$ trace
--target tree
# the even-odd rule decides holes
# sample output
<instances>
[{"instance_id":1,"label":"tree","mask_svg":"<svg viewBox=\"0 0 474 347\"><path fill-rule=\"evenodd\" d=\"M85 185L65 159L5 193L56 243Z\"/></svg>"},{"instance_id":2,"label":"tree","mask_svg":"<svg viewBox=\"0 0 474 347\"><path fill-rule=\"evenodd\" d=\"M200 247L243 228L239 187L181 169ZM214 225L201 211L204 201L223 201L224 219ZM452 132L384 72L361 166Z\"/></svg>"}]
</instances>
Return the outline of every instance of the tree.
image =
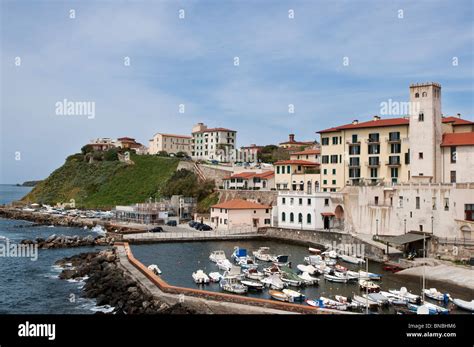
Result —
<instances>
[{"instance_id":1,"label":"tree","mask_svg":"<svg viewBox=\"0 0 474 347\"><path fill-rule=\"evenodd\" d=\"M81 148L81 150L82 154L86 154L94 151L93 146L89 144L85 145Z\"/></svg>"},{"instance_id":2,"label":"tree","mask_svg":"<svg viewBox=\"0 0 474 347\"><path fill-rule=\"evenodd\" d=\"M118 160L118 156L119 150L116 148L111 148L105 152L104 155L104 160L109 161L116 161Z\"/></svg>"},{"instance_id":3,"label":"tree","mask_svg":"<svg viewBox=\"0 0 474 347\"><path fill-rule=\"evenodd\" d=\"M168 152L164 151L159 151L157 154L157 156L162 156L167 157L169 156Z\"/></svg>"}]
</instances>

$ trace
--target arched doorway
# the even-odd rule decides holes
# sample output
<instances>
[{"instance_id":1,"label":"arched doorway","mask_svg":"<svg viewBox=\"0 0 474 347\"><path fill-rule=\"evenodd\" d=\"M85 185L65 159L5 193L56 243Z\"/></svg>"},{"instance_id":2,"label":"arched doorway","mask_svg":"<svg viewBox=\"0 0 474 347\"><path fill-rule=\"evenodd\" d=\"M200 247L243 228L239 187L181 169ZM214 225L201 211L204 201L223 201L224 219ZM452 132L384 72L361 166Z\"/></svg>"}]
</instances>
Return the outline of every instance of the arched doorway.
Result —
<instances>
[{"instance_id":1,"label":"arched doorway","mask_svg":"<svg viewBox=\"0 0 474 347\"><path fill-rule=\"evenodd\" d=\"M344 210L342 206L341 205L337 205L334 213L335 215L334 223L334 227L341 229L344 229Z\"/></svg>"}]
</instances>

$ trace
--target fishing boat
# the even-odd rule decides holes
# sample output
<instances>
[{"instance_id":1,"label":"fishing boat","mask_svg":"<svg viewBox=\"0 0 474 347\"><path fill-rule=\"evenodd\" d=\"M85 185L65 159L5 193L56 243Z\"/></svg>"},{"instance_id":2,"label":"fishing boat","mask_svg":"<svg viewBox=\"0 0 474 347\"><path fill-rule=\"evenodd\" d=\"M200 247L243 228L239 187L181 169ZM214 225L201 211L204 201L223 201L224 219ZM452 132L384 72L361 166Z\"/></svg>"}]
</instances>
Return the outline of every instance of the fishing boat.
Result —
<instances>
[{"instance_id":1,"label":"fishing boat","mask_svg":"<svg viewBox=\"0 0 474 347\"><path fill-rule=\"evenodd\" d=\"M224 251L222 250L217 250L219 251L214 251L210 254L209 258L212 262L216 263L219 261L221 261L227 259Z\"/></svg>"},{"instance_id":2,"label":"fishing boat","mask_svg":"<svg viewBox=\"0 0 474 347\"><path fill-rule=\"evenodd\" d=\"M276 274L280 274L281 272L280 268L278 266L274 265L271 266L263 269L264 274L268 276L271 275Z\"/></svg>"},{"instance_id":3,"label":"fishing boat","mask_svg":"<svg viewBox=\"0 0 474 347\"><path fill-rule=\"evenodd\" d=\"M244 275L241 271L241 268L238 266L231 265L233 266L228 270L224 272L223 277L226 278L232 278L241 279L245 276Z\"/></svg>"},{"instance_id":4,"label":"fishing boat","mask_svg":"<svg viewBox=\"0 0 474 347\"><path fill-rule=\"evenodd\" d=\"M309 247L308 250L309 253L312 254L317 255L321 254L321 250L316 248Z\"/></svg>"},{"instance_id":5,"label":"fishing boat","mask_svg":"<svg viewBox=\"0 0 474 347\"><path fill-rule=\"evenodd\" d=\"M315 277L312 277L308 272L304 272L298 276L303 280L304 284L308 285L312 285L317 284L319 283L319 279Z\"/></svg>"},{"instance_id":6,"label":"fishing boat","mask_svg":"<svg viewBox=\"0 0 474 347\"><path fill-rule=\"evenodd\" d=\"M272 289L278 290L282 290L286 285L277 274L273 275L272 275L260 280L264 285L271 288Z\"/></svg>"},{"instance_id":7,"label":"fishing boat","mask_svg":"<svg viewBox=\"0 0 474 347\"><path fill-rule=\"evenodd\" d=\"M215 283L220 281L223 277L219 272L213 272L209 273L209 275L210 281Z\"/></svg>"},{"instance_id":8,"label":"fishing boat","mask_svg":"<svg viewBox=\"0 0 474 347\"><path fill-rule=\"evenodd\" d=\"M349 270L345 267L338 264L337 264L334 266L335 270L336 270L340 272L344 272L344 273L348 271Z\"/></svg>"},{"instance_id":9,"label":"fishing boat","mask_svg":"<svg viewBox=\"0 0 474 347\"><path fill-rule=\"evenodd\" d=\"M373 292L374 293L364 294L361 296L365 297L367 297L366 296L373 301L375 301L380 305L388 305L389 303L389 299L383 295L379 293Z\"/></svg>"},{"instance_id":10,"label":"fishing boat","mask_svg":"<svg viewBox=\"0 0 474 347\"><path fill-rule=\"evenodd\" d=\"M365 298L361 296L357 295L354 294L353 299L353 301L357 302L360 305L364 307L372 308L376 308L378 307L378 303L368 298Z\"/></svg>"},{"instance_id":11,"label":"fishing boat","mask_svg":"<svg viewBox=\"0 0 474 347\"><path fill-rule=\"evenodd\" d=\"M247 254L247 250L243 248L235 247L234 246L234 251L231 257L234 261L234 262L238 263L239 261L243 261L252 258Z\"/></svg>"},{"instance_id":12,"label":"fishing boat","mask_svg":"<svg viewBox=\"0 0 474 347\"><path fill-rule=\"evenodd\" d=\"M288 267L286 266L282 266L281 268L280 266L281 274L281 280L289 285L298 287L302 285L303 283L302 279L292 270Z\"/></svg>"},{"instance_id":13,"label":"fishing boat","mask_svg":"<svg viewBox=\"0 0 474 347\"><path fill-rule=\"evenodd\" d=\"M260 291L263 290L264 286L261 282L259 282L248 280L241 280L241 284L245 285L250 290Z\"/></svg>"},{"instance_id":14,"label":"fishing boat","mask_svg":"<svg viewBox=\"0 0 474 347\"><path fill-rule=\"evenodd\" d=\"M334 250L329 250L331 251L326 251L321 253L321 254L333 259L337 259L338 257L338 253Z\"/></svg>"},{"instance_id":15,"label":"fishing boat","mask_svg":"<svg viewBox=\"0 0 474 347\"><path fill-rule=\"evenodd\" d=\"M335 266L337 263L338 262L334 259L329 257L325 257L323 261L324 261L324 263L328 266Z\"/></svg>"},{"instance_id":16,"label":"fishing boat","mask_svg":"<svg viewBox=\"0 0 474 347\"><path fill-rule=\"evenodd\" d=\"M249 269L244 271L245 277L249 279L256 280L260 280L264 278L265 276L263 272L261 272L256 269Z\"/></svg>"},{"instance_id":17,"label":"fishing boat","mask_svg":"<svg viewBox=\"0 0 474 347\"><path fill-rule=\"evenodd\" d=\"M271 261L274 256L275 255L270 254L270 248L268 247L260 247L257 251L253 251L253 256L258 260L267 262Z\"/></svg>"},{"instance_id":18,"label":"fishing boat","mask_svg":"<svg viewBox=\"0 0 474 347\"><path fill-rule=\"evenodd\" d=\"M258 264L255 263L253 259L249 258L242 258L237 261L237 264L243 268L244 269L256 269L258 268Z\"/></svg>"},{"instance_id":19,"label":"fishing boat","mask_svg":"<svg viewBox=\"0 0 474 347\"><path fill-rule=\"evenodd\" d=\"M302 301L305 299L305 295L297 291L296 291L289 289L283 289L282 292L287 295L293 298L293 301Z\"/></svg>"},{"instance_id":20,"label":"fishing boat","mask_svg":"<svg viewBox=\"0 0 474 347\"><path fill-rule=\"evenodd\" d=\"M320 274L319 270L315 267L312 265L307 265L299 264L298 266L297 264L297 269L302 272L306 272L312 275Z\"/></svg>"},{"instance_id":21,"label":"fishing boat","mask_svg":"<svg viewBox=\"0 0 474 347\"><path fill-rule=\"evenodd\" d=\"M380 286L373 282L368 280L359 280L359 288L364 291L366 291L370 293L376 293L380 291Z\"/></svg>"},{"instance_id":22,"label":"fishing boat","mask_svg":"<svg viewBox=\"0 0 474 347\"><path fill-rule=\"evenodd\" d=\"M460 299L453 299L452 301L455 305L461 309L469 311L474 312L474 300L468 301L467 301Z\"/></svg>"},{"instance_id":23,"label":"fishing boat","mask_svg":"<svg viewBox=\"0 0 474 347\"><path fill-rule=\"evenodd\" d=\"M225 291L237 294L242 294L247 293L248 289L245 285L241 284L235 277L224 277L220 282L220 287Z\"/></svg>"},{"instance_id":24,"label":"fishing boat","mask_svg":"<svg viewBox=\"0 0 474 347\"><path fill-rule=\"evenodd\" d=\"M383 291L378 292L387 298L388 298L390 304L398 306L406 306L406 305L408 302L408 300L400 296L393 294L389 292Z\"/></svg>"},{"instance_id":25,"label":"fishing boat","mask_svg":"<svg viewBox=\"0 0 474 347\"><path fill-rule=\"evenodd\" d=\"M198 270L195 272L193 272L192 277L195 283L198 284L206 284L210 282L210 279L208 275L202 270Z\"/></svg>"},{"instance_id":26,"label":"fishing boat","mask_svg":"<svg viewBox=\"0 0 474 347\"><path fill-rule=\"evenodd\" d=\"M155 275L161 275L162 273L162 272L156 264L152 264L148 266L148 269L152 271Z\"/></svg>"},{"instance_id":27,"label":"fishing boat","mask_svg":"<svg viewBox=\"0 0 474 347\"><path fill-rule=\"evenodd\" d=\"M233 266L233 265L228 259L224 259L222 260L218 260L217 263L216 262L218 268L223 271L226 271L230 270Z\"/></svg>"},{"instance_id":28,"label":"fishing boat","mask_svg":"<svg viewBox=\"0 0 474 347\"><path fill-rule=\"evenodd\" d=\"M331 298L323 297L321 296L319 300L320 304L322 301L323 305L322 307L340 310L344 310L343 311L347 310L347 304L342 303L338 301L330 299Z\"/></svg>"},{"instance_id":29,"label":"fishing boat","mask_svg":"<svg viewBox=\"0 0 474 347\"><path fill-rule=\"evenodd\" d=\"M304 301L307 303L306 304L313 307L320 307L320 304L318 300L313 300L308 299Z\"/></svg>"},{"instance_id":30,"label":"fishing boat","mask_svg":"<svg viewBox=\"0 0 474 347\"><path fill-rule=\"evenodd\" d=\"M334 275L332 275L328 273L326 273L325 275L324 273L324 278L329 281L332 282L346 283L348 282L348 278L346 277L341 277Z\"/></svg>"},{"instance_id":31,"label":"fishing boat","mask_svg":"<svg viewBox=\"0 0 474 347\"><path fill-rule=\"evenodd\" d=\"M449 294L444 294L436 290L436 288L432 288L428 289L424 289L423 292L425 296L429 298L437 301L448 302L449 300Z\"/></svg>"},{"instance_id":32,"label":"fishing boat","mask_svg":"<svg viewBox=\"0 0 474 347\"><path fill-rule=\"evenodd\" d=\"M309 256L304 258L304 260L307 264L315 266L316 265L320 265L318 264L324 263L323 258L319 255L311 255Z\"/></svg>"},{"instance_id":33,"label":"fishing boat","mask_svg":"<svg viewBox=\"0 0 474 347\"><path fill-rule=\"evenodd\" d=\"M410 303L419 303L421 300L420 296L408 292L406 287L401 287L401 289L399 290L389 289L389 293L390 293L397 296L401 299L405 299L406 300Z\"/></svg>"},{"instance_id":34,"label":"fishing boat","mask_svg":"<svg viewBox=\"0 0 474 347\"><path fill-rule=\"evenodd\" d=\"M274 265L281 266L285 266L289 265L289 256L287 255L278 255L276 256L271 258L271 262L272 261Z\"/></svg>"},{"instance_id":35,"label":"fishing boat","mask_svg":"<svg viewBox=\"0 0 474 347\"><path fill-rule=\"evenodd\" d=\"M361 306L358 302L354 301L350 298L343 296L339 295L335 295L335 300L341 303L346 305L348 309L359 309Z\"/></svg>"},{"instance_id":36,"label":"fishing boat","mask_svg":"<svg viewBox=\"0 0 474 347\"><path fill-rule=\"evenodd\" d=\"M273 290L269 290L269 295L274 299L280 301L288 302L292 302L292 297L291 297L280 291Z\"/></svg>"},{"instance_id":37,"label":"fishing boat","mask_svg":"<svg viewBox=\"0 0 474 347\"><path fill-rule=\"evenodd\" d=\"M358 265L366 263L365 262L365 260L357 257L343 254L340 254L339 257L341 259L345 262L353 264L358 264Z\"/></svg>"}]
</instances>

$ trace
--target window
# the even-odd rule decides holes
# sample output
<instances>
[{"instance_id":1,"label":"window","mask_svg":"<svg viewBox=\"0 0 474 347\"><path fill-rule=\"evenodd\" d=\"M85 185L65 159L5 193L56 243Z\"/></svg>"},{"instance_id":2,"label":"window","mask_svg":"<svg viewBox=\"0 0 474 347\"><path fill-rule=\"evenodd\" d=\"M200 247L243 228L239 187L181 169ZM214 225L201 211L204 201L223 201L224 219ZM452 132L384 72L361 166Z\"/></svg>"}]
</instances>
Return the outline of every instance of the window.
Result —
<instances>
[{"instance_id":1,"label":"window","mask_svg":"<svg viewBox=\"0 0 474 347\"><path fill-rule=\"evenodd\" d=\"M455 146L451 146L450 148L451 158L451 163L456 163L457 156L456 153L456 148Z\"/></svg>"},{"instance_id":2,"label":"window","mask_svg":"<svg viewBox=\"0 0 474 347\"><path fill-rule=\"evenodd\" d=\"M338 161L338 156L336 155L331 155L331 163L337 163Z\"/></svg>"},{"instance_id":3,"label":"window","mask_svg":"<svg viewBox=\"0 0 474 347\"><path fill-rule=\"evenodd\" d=\"M398 207L401 208L403 207L403 196L399 196L399 198Z\"/></svg>"},{"instance_id":4,"label":"window","mask_svg":"<svg viewBox=\"0 0 474 347\"><path fill-rule=\"evenodd\" d=\"M400 141L400 132L390 132L389 135L389 141Z\"/></svg>"},{"instance_id":5,"label":"window","mask_svg":"<svg viewBox=\"0 0 474 347\"><path fill-rule=\"evenodd\" d=\"M335 185L336 185L336 180L332 180L332 184Z\"/></svg>"},{"instance_id":6,"label":"window","mask_svg":"<svg viewBox=\"0 0 474 347\"><path fill-rule=\"evenodd\" d=\"M299 198L299 205L303 205L303 199L301 198Z\"/></svg>"},{"instance_id":7,"label":"window","mask_svg":"<svg viewBox=\"0 0 474 347\"><path fill-rule=\"evenodd\" d=\"M332 174L335 175L336 175L336 169L332 169Z\"/></svg>"},{"instance_id":8,"label":"window","mask_svg":"<svg viewBox=\"0 0 474 347\"><path fill-rule=\"evenodd\" d=\"M419 152L419 156L418 157L419 159L423 159L423 152Z\"/></svg>"},{"instance_id":9,"label":"window","mask_svg":"<svg viewBox=\"0 0 474 347\"><path fill-rule=\"evenodd\" d=\"M286 198L282 198L282 204L285 205L286 203Z\"/></svg>"},{"instance_id":10,"label":"window","mask_svg":"<svg viewBox=\"0 0 474 347\"><path fill-rule=\"evenodd\" d=\"M398 168L391 168L391 178L397 178L399 177L399 173Z\"/></svg>"},{"instance_id":11,"label":"window","mask_svg":"<svg viewBox=\"0 0 474 347\"><path fill-rule=\"evenodd\" d=\"M419 93L415 93L415 98L419 98Z\"/></svg>"},{"instance_id":12,"label":"window","mask_svg":"<svg viewBox=\"0 0 474 347\"><path fill-rule=\"evenodd\" d=\"M349 171L349 177L352 178L359 178L360 176L360 168L350 168Z\"/></svg>"},{"instance_id":13,"label":"window","mask_svg":"<svg viewBox=\"0 0 474 347\"><path fill-rule=\"evenodd\" d=\"M286 220L286 213L284 212L282 212L281 216L282 222L285 222Z\"/></svg>"},{"instance_id":14,"label":"window","mask_svg":"<svg viewBox=\"0 0 474 347\"><path fill-rule=\"evenodd\" d=\"M354 166L355 167L360 166L360 158L358 157L350 157L349 160L349 164L350 166Z\"/></svg>"},{"instance_id":15,"label":"window","mask_svg":"<svg viewBox=\"0 0 474 347\"><path fill-rule=\"evenodd\" d=\"M271 222L270 219L265 219L264 222L264 224L268 225L272 223Z\"/></svg>"},{"instance_id":16,"label":"window","mask_svg":"<svg viewBox=\"0 0 474 347\"><path fill-rule=\"evenodd\" d=\"M329 138L327 137L325 137L321 139L321 144L324 145L329 145Z\"/></svg>"},{"instance_id":17,"label":"window","mask_svg":"<svg viewBox=\"0 0 474 347\"><path fill-rule=\"evenodd\" d=\"M445 211L449 211L449 198L444 198L444 209Z\"/></svg>"},{"instance_id":18,"label":"window","mask_svg":"<svg viewBox=\"0 0 474 347\"><path fill-rule=\"evenodd\" d=\"M379 154L380 152L380 145L378 144L372 144L368 146L368 154Z\"/></svg>"},{"instance_id":19,"label":"window","mask_svg":"<svg viewBox=\"0 0 474 347\"><path fill-rule=\"evenodd\" d=\"M378 166L379 164L379 157L369 157L369 165L372 166Z\"/></svg>"},{"instance_id":20,"label":"window","mask_svg":"<svg viewBox=\"0 0 474 347\"><path fill-rule=\"evenodd\" d=\"M307 224L311 224L311 215L309 212L307 215Z\"/></svg>"},{"instance_id":21,"label":"window","mask_svg":"<svg viewBox=\"0 0 474 347\"><path fill-rule=\"evenodd\" d=\"M293 205L294 201L294 198L290 198L290 205Z\"/></svg>"},{"instance_id":22,"label":"window","mask_svg":"<svg viewBox=\"0 0 474 347\"><path fill-rule=\"evenodd\" d=\"M456 183L456 171L450 171L450 182L452 183Z\"/></svg>"},{"instance_id":23,"label":"window","mask_svg":"<svg viewBox=\"0 0 474 347\"><path fill-rule=\"evenodd\" d=\"M326 185L327 184L327 180L323 180L323 184Z\"/></svg>"},{"instance_id":24,"label":"window","mask_svg":"<svg viewBox=\"0 0 474 347\"><path fill-rule=\"evenodd\" d=\"M391 153L400 153L401 151L401 144L399 143L392 143L391 146Z\"/></svg>"},{"instance_id":25,"label":"window","mask_svg":"<svg viewBox=\"0 0 474 347\"><path fill-rule=\"evenodd\" d=\"M436 197L432 197L432 210L436 210L437 208L437 206Z\"/></svg>"},{"instance_id":26,"label":"window","mask_svg":"<svg viewBox=\"0 0 474 347\"><path fill-rule=\"evenodd\" d=\"M332 137L332 143L333 145L337 145L338 143L338 137Z\"/></svg>"},{"instance_id":27,"label":"window","mask_svg":"<svg viewBox=\"0 0 474 347\"><path fill-rule=\"evenodd\" d=\"M280 174L280 166L278 166L276 167L277 171L277 174Z\"/></svg>"},{"instance_id":28,"label":"window","mask_svg":"<svg viewBox=\"0 0 474 347\"><path fill-rule=\"evenodd\" d=\"M398 156L389 156L389 164L392 165L400 165L400 157Z\"/></svg>"},{"instance_id":29,"label":"window","mask_svg":"<svg viewBox=\"0 0 474 347\"><path fill-rule=\"evenodd\" d=\"M307 200L307 205L310 206L311 204L311 200L309 197Z\"/></svg>"},{"instance_id":30,"label":"window","mask_svg":"<svg viewBox=\"0 0 474 347\"><path fill-rule=\"evenodd\" d=\"M323 169L323 174L326 175L327 175L327 169Z\"/></svg>"},{"instance_id":31,"label":"window","mask_svg":"<svg viewBox=\"0 0 474 347\"><path fill-rule=\"evenodd\" d=\"M371 178L377 178L378 176L378 169L376 168L371 168L370 171Z\"/></svg>"},{"instance_id":32,"label":"window","mask_svg":"<svg viewBox=\"0 0 474 347\"><path fill-rule=\"evenodd\" d=\"M379 197L377 196L375 196L374 203L376 205L378 205L379 201Z\"/></svg>"},{"instance_id":33,"label":"window","mask_svg":"<svg viewBox=\"0 0 474 347\"><path fill-rule=\"evenodd\" d=\"M423 92L422 95L422 97L427 97L427 92Z\"/></svg>"},{"instance_id":34,"label":"window","mask_svg":"<svg viewBox=\"0 0 474 347\"><path fill-rule=\"evenodd\" d=\"M465 220L472 221L474 221L474 204L465 204L465 209L464 207L465 213Z\"/></svg>"},{"instance_id":35,"label":"window","mask_svg":"<svg viewBox=\"0 0 474 347\"><path fill-rule=\"evenodd\" d=\"M420 197L416 197L416 209L420 209Z\"/></svg>"},{"instance_id":36,"label":"window","mask_svg":"<svg viewBox=\"0 0 474 347\"><path fill-rule=\"evenodd\" d=\"M330 199L326 198L324 200L324 206L329 206L329 200Z\"/></svg>"},{"instance_id":37,"label":"window","mask_svg":"<svg viewBox=\"0 0 474 347\"><path fill-rule=\"evenodd\" d=\"M406 152L405 155L405 164L410 164L410 150L408 150L407 154Z\"/></svg>"},{"instance_id":38,"label":"window","mask_svg":"<svg viewBox=\"0 0 474 347\"><path fill-rule=\"evenodd\" d=\"M357 134L353 134L352 137L352 143L358 143L358 136Z\"/></svg>"},{"instance_id":39,"label":"window","mask_svg":"<svg viewBox=\"0 0 474 347\"><path fill-rule=\"evenodd\" d=\"M419 225L419 231L422 232L423 232L423 225Z\"/></svg>"},{"instance_id":40,"label":"window","mask_svg":"<svg viewBox=\"0 0 474 347\"><path fill-rule=\"evenodd\" d=\"M294 221L294 214L292 213L290 213L290 222L293 223Z\"/></svg>"},{"instance_id":41,"label":"window","mask_svg":"<svg viewBox=\"0 0 474 347\"><path fill-rule=\"evenodd\" d=\"M322 158L322 163L324 164L328 164L329 162L329 156L327 155L323 155Z\"/></svg>"},{"instance_id":42,"label":"window","mask_svg":"<svg viewBox=\"0 0 474 347\"><path fill-rule=\"evenodd\" d=\"M291 168L289 164L287 167L287 174L290 174L291 172Z\"/></svg>"},{"instance_id":43,"label":"window","mask_svg":"<svg viewBox=\"0 0 474 347\"><path fill-rule=\"evenodd\" d=\"M379 142L379 133L372 133L370 134L369 135L369 142Z\"/></svg>"},{"instance_id":44,"label":"window","mask_svg":"<svg viewBox=\"0 0 474 347\"><path fill-rule=\"evenodd\" d=\"M425 121L424 120L424 114L421 112L420 112L418 117L418 121L421 122Z\"/></svg>"},{"instance_id":45,"label":"window","mask_svg":"<svg viewBox=\"0 0 474 347\"><path fill-rule=\"evenodd\" d=\"M298 223L303 223L303 217L302 213L299 213L298 216Z\"/></svg>"},{"instance_id":46,"label":"window","mask_svg":"<svg viewBox=\"0 0 474 347\"><path fill-rule=\"evenodd\" d=\"M358 145L353 145L349 146L349 154L352 155L359 155L360 153L360 146Z\"/></svg>"}]
</instances>

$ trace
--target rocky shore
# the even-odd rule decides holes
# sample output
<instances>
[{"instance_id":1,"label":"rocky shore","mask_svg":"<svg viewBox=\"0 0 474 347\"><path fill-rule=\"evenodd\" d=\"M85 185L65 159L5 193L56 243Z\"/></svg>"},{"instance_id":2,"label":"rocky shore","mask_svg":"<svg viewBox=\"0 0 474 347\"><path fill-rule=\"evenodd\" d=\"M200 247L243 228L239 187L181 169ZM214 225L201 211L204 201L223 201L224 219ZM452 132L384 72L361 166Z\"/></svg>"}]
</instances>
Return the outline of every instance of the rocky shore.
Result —
<instances>
[{"instance_id":1,"label":"rocky shore","mask_svg":"<svg viewBox=\"0 0 474 347\"><path fill-rule=\"evenodd\" d=\"M83 288L85 297L91 298L95 298L98 306L109 305L115 308L112 313L121 314L185 314L196 313L191 311L179 303L171 306L155 298L145 289L135 282L131 276L119 265L118 258L115 253L115 249L109 249L98 252L83 253L57 261L56 265L63 267L63 271L60 273L59 278L64 279L76 279L85 278L85 284Z\"/></svg>"},{"instance_id":2,"label":"rocky shore","mask_svg":"<svg viewBox=\"0 0 474 347\"><path fill-rule=\"evenodd\" d=\"M22 244L37 244L39 249L66 248L70 248L88 246L112 246L115 240L112 237L100 236L93 237L95 236L89 235L84 237L76 236L78 235L72 236L58 235L54 234L45 239L41 238L37 238L34 240L29 240L25 239L20 242Z\"/></svg>"}]
</instances>

